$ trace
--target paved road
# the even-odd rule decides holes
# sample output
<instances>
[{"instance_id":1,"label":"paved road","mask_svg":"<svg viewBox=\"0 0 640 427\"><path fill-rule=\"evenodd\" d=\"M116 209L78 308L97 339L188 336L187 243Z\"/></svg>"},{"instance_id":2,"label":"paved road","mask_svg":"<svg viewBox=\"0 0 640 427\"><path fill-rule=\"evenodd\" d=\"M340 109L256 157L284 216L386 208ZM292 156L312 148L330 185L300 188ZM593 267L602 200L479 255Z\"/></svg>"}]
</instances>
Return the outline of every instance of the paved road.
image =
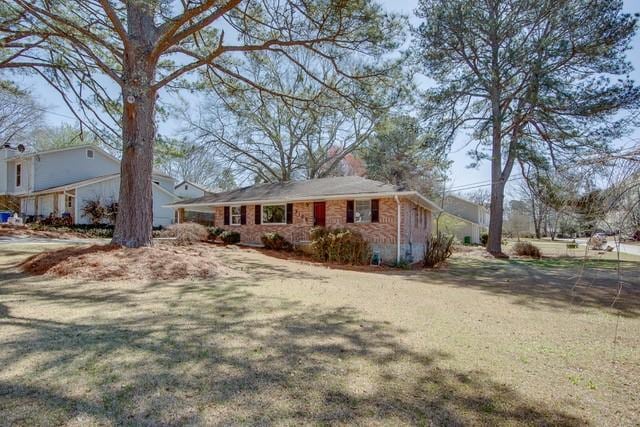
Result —
<instances>
[{"instance_id":1,"label":"paved road","mask_svg":"<svg viewBox=\"0 0 640 427\"><path fill-rule=\"evenodd\" d=\"M621 253L626 253L640 256L640 245L633 245L621 243L619 245L619 249ZM580 246L586 245L588 239L576 239L576 241ZM612 239L608 239L607 245L613 246L616 251L616 246Z\"/></svg>"}]
</instances>

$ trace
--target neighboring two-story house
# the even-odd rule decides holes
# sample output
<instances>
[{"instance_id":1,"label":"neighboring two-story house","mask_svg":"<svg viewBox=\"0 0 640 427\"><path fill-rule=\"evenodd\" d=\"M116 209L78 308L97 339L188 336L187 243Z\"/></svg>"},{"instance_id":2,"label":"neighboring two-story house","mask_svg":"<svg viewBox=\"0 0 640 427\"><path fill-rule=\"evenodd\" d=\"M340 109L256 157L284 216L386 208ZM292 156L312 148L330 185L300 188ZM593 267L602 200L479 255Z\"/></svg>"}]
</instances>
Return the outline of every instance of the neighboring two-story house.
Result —
<instances>
[{"instance_id":1,"label":"neighboring two-story house","mask_svg":"<svg viewBox=\"0 0 640 427\"><path fill-rule=\"evenodd\" d=\"M477 244L481 243L481 235L488 232L489 222L489 210L483 206L455 195L448 195L438 203L442 206L443 211L437 219L437 229L446 233L452 234L461 242L467 242Z\"/></svg>"},{"instance_id":2,"label":"neighboring two-story house","mask_svg":"<svg viewBox=\"0 0 640 427\"><path fill-rule=\"evenodd\" d=\"M100 200L103 204L118 200L120 181L120 161L101 148L87 145L37 152L23 152L7 147L0 148L0 197L7 201L6 206L13 205L21 216L39 218L68 215L78 224L89 223L90 219L82 214L83 208L89 200ZM174 178L154 171L153 178L153 202L154 226L164 226L173 223L173 210L164 206L179 199L174 193Z\"/></svg>"},{"instance_id":3,"label":"neighboring two-story house","mask_svg":"<svg viewBox=\"0 0 640 427\"><path fill-rule=\"evenodd\" d=\"M185 200L199 198L217 193L222 191L218 189L212 190L200 185L187 180L184 180L175 186L174 193L181 199ZM207 226L213 226L215 223L215 216L211 209L195 207L185 211L182 221L187 222L195 222ZM174 221L178 222L178 213L176 209L174 217Z\"/></svg>"},{"instance_id":4,"label":"neighboring two-story house","mask_svg":"<svg viewBox=\"0 0 640 427\"><path fill-rule=\"evenodd\" d=\"M174 186L174 193L182 199L190 199L197 198L216 193L222 191L217 189L213 190L206 188L203 186L192 182L187 180L185 180Z\"/></svg>"}]
</instances>

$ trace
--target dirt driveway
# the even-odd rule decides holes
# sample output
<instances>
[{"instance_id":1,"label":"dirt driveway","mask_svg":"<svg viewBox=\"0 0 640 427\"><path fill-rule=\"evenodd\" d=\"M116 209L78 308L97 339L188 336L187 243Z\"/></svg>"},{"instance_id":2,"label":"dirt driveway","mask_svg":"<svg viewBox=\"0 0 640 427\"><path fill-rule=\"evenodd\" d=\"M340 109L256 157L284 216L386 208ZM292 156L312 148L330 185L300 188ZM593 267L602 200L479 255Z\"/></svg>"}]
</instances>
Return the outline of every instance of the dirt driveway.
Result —
<instances>
[{"instance_id":1,"label":"dirt driveway","mask_svg":"<svg viewBox=\"0 0 640 427\"><path fill-rule=\"evenodd\" d=\"M638 263L625 264L626 284L612 309L617 292L609 263L588 265L583 271L577 263L478 260L459 257L446 271L366 273L340 270L271 258L254 251L211 247L211 256L221 259L236 272L215 280L170 282L125 282L56 280L43 276L29 277L11 267L38 249L33 245L0 246L0 425L214 424L430 424L443 425L486 424L633 425L640 410L640 296Z\"/></svg>"}]
</instances>

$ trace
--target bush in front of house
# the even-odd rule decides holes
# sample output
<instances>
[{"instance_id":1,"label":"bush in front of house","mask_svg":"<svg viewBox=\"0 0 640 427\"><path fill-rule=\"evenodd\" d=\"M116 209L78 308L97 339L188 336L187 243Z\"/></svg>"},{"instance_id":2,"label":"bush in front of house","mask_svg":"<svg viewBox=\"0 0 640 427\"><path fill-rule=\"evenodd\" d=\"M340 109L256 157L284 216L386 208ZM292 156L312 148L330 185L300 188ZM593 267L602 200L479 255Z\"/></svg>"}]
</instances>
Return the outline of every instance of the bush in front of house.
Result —
<instances>
[{"instance_id":1,"label":"bush in front of house","mask_svg":"<svg viewBox=\"0 0 640 427\"><path fill-rule=\"evenodd\" d=\"M425 252L423 260L423 266L430 268L436 267L442 263L452 255L453 249L454 236L440 233L427 237L425 244Z\"/></svg>"},{"instance_id":2,"label":"bush in front of house","mask_svg":"<svg viewBox=\"0 0 640 427\"><path fill-rule=\"evenodd\" d=\"M235 231L225 231L220 234L220 238L224 244L235 244L240 242L240 237L241 239L240 233Z\"/></svg>"},{"instance_id":3,"label":"bush in front of house","mask_svg":"<svg viewBox=\"0 0 640 427\"><path fill-rule=\"evenodd\" d=\"M486 246L487 245L489 236L488 233L482 233L480 237L481 244L484 246Z\"/></svg>"},{"instance_id":4,"label":"bush in front of house","mask_svg":"<svg viewBox=\"0 0 640 427\"><path fill-rule=\"evenodd\" d=\"M529 242L516 242L513 246L514 253L520 256L528 256L534 258L541 258L542 256L541 252L539 248L533 244Z\"/></svg>"},{"instance_id":5,"label":"bush in front of house","mask_svg":"<svg viewBox=\"0 0 640 427\"><path fill-rule=\"evenodd\" d=\"M39 221L39 224L46 226L59 227L67 227L72 225L72 218L69 216L58 217L52 215Z\"/></svg>"},{"instance_id":6,"label":"bush in front of house","mask_svg":"<svg viewBox=\"0 0 640 427\"><path fill-rule=\"evenodd\" d=\"M286 240L283 236L276 232L270 232L262 235L261 240L263 244L266 249L281 250L291 250L292 246L290 242Z\"/></svg>"},{"instance_id":7,"label":"bush in front of house","mask_svg":"<svg viewBox=\"0 0 640 427\"><path fill-rule=\"evenodd\" d=\"M87 200L81 210L83 215L91 221L92 225L96 225L100 224L105 216L106 211L100 200L101 199L95 199L91 200Z\"/></svg>"},{"instance_id":8,"label":"bush in front of house","mask_svg":"<svg viewBox=\"0 0 640 427\"><path fill-rule=\"evenodd\" d=\"M108 220L110 224L115 225L118 212L119 208L119 205L117 201L113 200L110 200L104 207L104 217Z\"/></svg>"},{"instance_id":9,"label":"bush in front of house","mask_svg":"<svg viewBox=\"0 0 640 427\"><path fill-rule=\"evenodd\" d=\"M220 236L224 231L225 230L219 227L215 227L209 226L207 228L209 235L209 240L216 240L216 238Z\"/></svg>"},{"instance_id":10,"label":"bush in front of house","mask_svg":"<svg viewBox=\"0 0 640 427\"><path fill-rule=\"evenodd\" d=\"M361 234L353 230L337 228L337 229L316 228L311 231L311 249L314 258L324 262L334 262L342 264L361 265L369 264L371 257L371 250L367 241L363 238Z\"/></svg>"},{"instance_id":11,"label":"bush in front of house","mask_svg":"<svg viewBox=\"0 0 640 427\"><path fill-rule=\"evenodd\" d=\"M182 223L178 224L174 224L166 228L169 236L175 237L175 244L182 246L190 245L197 242L207 241L209 233L205 226L195 223Z\"/></svg>"}]
</instances>

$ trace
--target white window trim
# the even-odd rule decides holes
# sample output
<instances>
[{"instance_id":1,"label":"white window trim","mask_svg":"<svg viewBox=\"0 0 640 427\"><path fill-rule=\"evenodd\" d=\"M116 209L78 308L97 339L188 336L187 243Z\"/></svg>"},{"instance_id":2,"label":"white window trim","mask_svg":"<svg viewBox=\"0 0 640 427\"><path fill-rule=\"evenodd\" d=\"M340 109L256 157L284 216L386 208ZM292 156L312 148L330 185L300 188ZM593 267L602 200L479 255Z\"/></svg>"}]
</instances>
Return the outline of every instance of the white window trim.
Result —
<instances>
[{"instance_id":1,"label":"white window trim","mask_svg":"<svg viewBox=\"0 0 640 427\"><path fill-rule=\"evenodd\" d=\"M261 205L261 224L266 225L287 225L287 203L277 203L273 204ZM284 222L265 222L264 219L264 208L271 206L283 206L284 208Z\"/></svg>"},{"instance_id":2,"label":"white window trim","mask_svg":"<svg viewBox=\"0 0 640 427\"><path fill-rule=\"evenodd\" d=\"M15 165L14 177L14 181L16 190L18 189L22 189L24 181L24 163L22 162L17 162ZM20 166L20 184L19 186L17 181L18 176L18 166Z\"/></svg>"},{"instance_id":3,"label":"white window trim","mask_svg":"<svg viewBox=\"0 0 640 427\"><path fill-rule=\"evenodd\" d=\"M86 158L92 160L95 158L95 150L91 149L86 149L85 155L86 153ZM90 158L89 153L90 151L92 154L92 156Z\"/></svg>"},{"instance_id":4,"label":"white window trim","mask_svg":"<svg viewBox=\"0 0 640 427\"><path fill-rule=\"evenodd\" d=\"M365 224L372 223L371 217L372 215L372 199L354 199L353 214L353 223L358 224ZM370 213L368 221L357 221L356 218L357 209L356 206L357 202L362 202L364 201L368 202L369 206L369 213Z\"/></svg>"},{"instance_id":5,"label":"white window trim","mask_svg":"<svg viewBox=\"0 0 640 427\"><path fill-rule=\"evenodd\" d=\"M242 221L241 205L237 205L233 206L229 206L229 225L232 226L240 226L242 225L241 221ZM237 208L239 212L236 216L239 218L239 222L237 224L233 223L233 216L234 218L233 209Z\"/></svg>"}]
</instances>

